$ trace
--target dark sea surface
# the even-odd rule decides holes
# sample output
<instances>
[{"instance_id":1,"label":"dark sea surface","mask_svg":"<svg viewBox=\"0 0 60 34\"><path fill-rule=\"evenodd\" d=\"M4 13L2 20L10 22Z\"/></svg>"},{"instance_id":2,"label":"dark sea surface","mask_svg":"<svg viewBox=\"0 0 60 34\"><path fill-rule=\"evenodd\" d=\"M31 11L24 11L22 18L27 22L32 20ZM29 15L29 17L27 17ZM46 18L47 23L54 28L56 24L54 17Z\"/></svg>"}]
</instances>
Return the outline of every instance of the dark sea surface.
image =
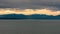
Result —
<instances>
[{"instance_id":1,"label":"dark sea surface","mask_svg":"<svg viewBox=\"0 0 60 34\"><path fill-rule=\"evenodd\" d=\"M0 20L0 34L60 34L60 20L39 20L27 19L23 19L21 20Z\"/></svg>"}]
</instances>

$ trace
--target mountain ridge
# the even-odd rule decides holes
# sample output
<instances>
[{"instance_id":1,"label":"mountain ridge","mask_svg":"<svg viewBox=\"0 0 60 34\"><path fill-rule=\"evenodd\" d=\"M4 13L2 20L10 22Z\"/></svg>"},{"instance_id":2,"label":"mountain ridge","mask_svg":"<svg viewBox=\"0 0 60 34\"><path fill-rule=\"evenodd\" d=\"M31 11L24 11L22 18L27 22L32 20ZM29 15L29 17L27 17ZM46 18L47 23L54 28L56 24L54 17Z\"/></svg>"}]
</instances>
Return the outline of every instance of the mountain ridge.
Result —
<instances>
[{"instance_id":1,"label":"mountain ridge","mask_svg":"<svg viewBox=\"0 0 60 34\"><path fill-rule=\"evenodd\" d=\"M29 15L19 14L6 14L4 15L0 15L0 19L60 19L60 15L56 16L51 16L53 15L50 16L49 14L49 16L44 14L40 14L42 15L38 14Z\"/></svg>"}]
</instances>

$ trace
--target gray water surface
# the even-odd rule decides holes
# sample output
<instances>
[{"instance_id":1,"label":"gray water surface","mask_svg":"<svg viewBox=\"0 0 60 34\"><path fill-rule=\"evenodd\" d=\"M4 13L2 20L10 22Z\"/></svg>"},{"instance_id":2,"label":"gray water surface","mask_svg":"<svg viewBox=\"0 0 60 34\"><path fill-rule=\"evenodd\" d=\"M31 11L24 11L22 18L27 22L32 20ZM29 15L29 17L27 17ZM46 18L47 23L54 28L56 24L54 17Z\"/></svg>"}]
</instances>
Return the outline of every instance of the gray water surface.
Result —
<instances>
[{"instance_id":1,"label":"gray water surface","mask_svg":"<svg viewBox=\"0 0 60 34\"><path fill-rule=\"evenodd\" d=\"M60 34L60 20L0 20L0 34Z\"/></svg>"}]
</instances>

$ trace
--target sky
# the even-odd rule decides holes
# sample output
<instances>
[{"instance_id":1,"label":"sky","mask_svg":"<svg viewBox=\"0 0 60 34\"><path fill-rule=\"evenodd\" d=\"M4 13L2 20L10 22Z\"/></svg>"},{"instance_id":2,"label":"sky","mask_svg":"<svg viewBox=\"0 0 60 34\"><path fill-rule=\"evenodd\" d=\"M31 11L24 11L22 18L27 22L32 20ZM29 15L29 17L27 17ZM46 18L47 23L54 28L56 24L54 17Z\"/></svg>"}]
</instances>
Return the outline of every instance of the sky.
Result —
<instances>
[{"instance_id":1,"label":"sky","mask_svg":"<svg viewBox=\"0 0 60 34\"><path fill-rule=\"evenodd\" d=\"M21 12L21 9L26 12L25 10L28 10L29 13L29 15L31 12L32 14L36 14L34 13L34 10L33 13L32 13L31 8L33 10L35 9L35 11L37 14L47 14L47 15L59 15L60 12L60 0L0 0L0 8L4 9L3 8L20 8L20 12L19 12L21 14L20 12ZM2 14L5 14L5 13L2 13ZM2 11L0 11L1 13ZM24 13L25 14L24 12L22 14ZM18 13L16 12L18 14ZM41 13L41 12L43 12ZM29 10L28 9L29 9ZM10 11L11 12L11 11ZM6 13L7 14L7 13ZM28 13L27 14L28 14Z\"/></svg>"},{"instance_id":2,"label":"sky","mask_svg":"<svg viewBox=\"0 0 60 34\"><path fill-rule=\"evenodd\" d=\"M55 10L53 9L57 10L60 9L59 5L60 7L60 0L0 0L0 7L3 8L15 8L28 9L40 9L45 8L49 8Z\"/></svg>"},{"instance_id":3,"label":"sky","mask_svg":"<svg viewBox=\"0 0 60 34\"><path fill-rule=\"evenodd\" d=\"M9 14L21 14L28 15L37 14L41 14L42 15L43 14L48 15L52 16L50 15L54 16L58 16L60 13L60 11L55 11L48 9L33 9L35 10L31 9L13 9L9 8L11 9L7 8L9 9L0 9L0 15Z\"/></svg>"}]
</instances>

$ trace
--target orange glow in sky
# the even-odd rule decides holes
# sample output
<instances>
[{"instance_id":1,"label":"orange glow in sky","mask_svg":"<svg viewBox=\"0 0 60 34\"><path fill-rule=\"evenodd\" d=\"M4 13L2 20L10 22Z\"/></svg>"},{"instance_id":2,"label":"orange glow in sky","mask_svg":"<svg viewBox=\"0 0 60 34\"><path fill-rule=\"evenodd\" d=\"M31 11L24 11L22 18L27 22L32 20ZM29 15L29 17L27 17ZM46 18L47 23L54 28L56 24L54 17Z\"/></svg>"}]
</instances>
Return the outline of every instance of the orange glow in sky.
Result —
<instances>
[{"instance_id":1,"label":"orange glow in sky","mask_svg":"<svg viewBox=\"0 0 60 34\"><path fill-rule=\"evenodd\" d=\"M38 14L42 14L51 15L55 16L60 15L60 11L54 11L53 9L53 11L49 9L38 9L32 10L34 9L29 9L19 10L15 10L11 9L13 10L8 9L2 10L4 9L0 9L0 15L7 14L22 14L27 15Z\"/></svg>"}]
</instances>

